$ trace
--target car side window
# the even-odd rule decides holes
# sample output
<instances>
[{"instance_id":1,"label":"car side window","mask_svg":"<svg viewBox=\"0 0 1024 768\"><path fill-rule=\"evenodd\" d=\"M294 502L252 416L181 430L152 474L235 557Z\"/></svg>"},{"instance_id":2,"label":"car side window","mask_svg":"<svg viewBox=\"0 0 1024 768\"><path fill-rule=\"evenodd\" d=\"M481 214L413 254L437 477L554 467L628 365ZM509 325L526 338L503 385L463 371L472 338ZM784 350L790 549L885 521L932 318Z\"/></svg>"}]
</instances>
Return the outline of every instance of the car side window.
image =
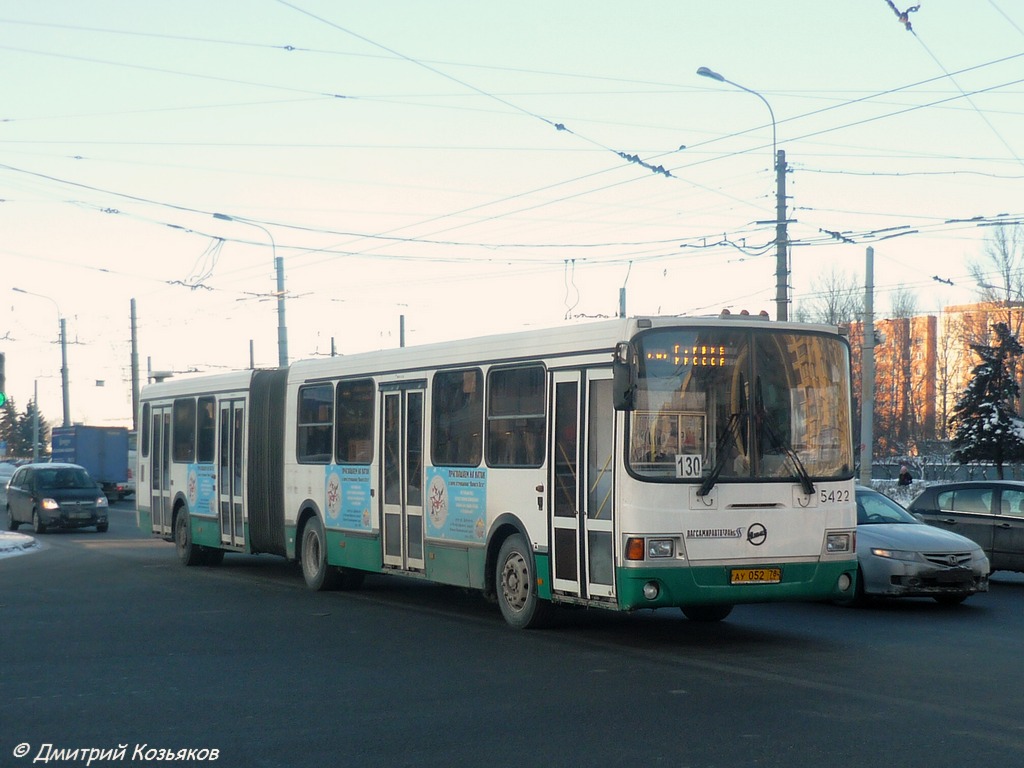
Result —
<instances>
[{"instance_id":1,"label":"car side window","mask_svg":"<svg viewBox=\"0 0 1024 768\"><path fill-rule=\"evenodd\" d=\"M953 510L953 501L954 491L942 491L937 494L936 501L936 505L937 509L942 510L949 511Z\"/></svg>"},{"instance_id":2,"label":"car side window","mask_svg":"<svg viewBox=\"0 0 1024 768\"><path fill-rule=\"evenodd\" d=\"M967 488L954 491L953 507L954 511L978 514L990 514L992 507L992 497L993 493L992 489L972 488Z\"/></svg>"},{"instance_id":3,"label":"car side window","mask_svg":"<svg viewBox=\"0 0 1024 768\"><path fill-rule=\"evenodd\" d=\"M1024 517L1024 491L1008 489L1003 489L1001 497L1000 511L1002 515L1017 517Z\"/></svg>"}]
</instances>

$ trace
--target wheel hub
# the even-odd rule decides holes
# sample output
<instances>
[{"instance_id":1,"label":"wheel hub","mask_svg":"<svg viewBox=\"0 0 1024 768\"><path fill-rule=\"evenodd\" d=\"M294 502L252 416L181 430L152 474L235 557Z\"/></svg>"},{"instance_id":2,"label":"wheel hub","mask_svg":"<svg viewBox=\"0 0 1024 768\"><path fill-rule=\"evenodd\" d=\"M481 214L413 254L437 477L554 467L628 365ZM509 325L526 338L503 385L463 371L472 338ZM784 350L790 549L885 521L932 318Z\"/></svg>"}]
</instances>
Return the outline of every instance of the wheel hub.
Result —
<instances>
[{"instance_id":1,"label":"wheel hub","mask_svg":"<svg viewBox=\"0 0 1024 768\"><path fill-rule=\"evenodd\" d=\"M505 599L509 606L516 610L522 610L526 604L529 596L529 571L525 559L516 553L511 556L506 560L503 570L502 586Z\"/></svg>"}]
</instances>

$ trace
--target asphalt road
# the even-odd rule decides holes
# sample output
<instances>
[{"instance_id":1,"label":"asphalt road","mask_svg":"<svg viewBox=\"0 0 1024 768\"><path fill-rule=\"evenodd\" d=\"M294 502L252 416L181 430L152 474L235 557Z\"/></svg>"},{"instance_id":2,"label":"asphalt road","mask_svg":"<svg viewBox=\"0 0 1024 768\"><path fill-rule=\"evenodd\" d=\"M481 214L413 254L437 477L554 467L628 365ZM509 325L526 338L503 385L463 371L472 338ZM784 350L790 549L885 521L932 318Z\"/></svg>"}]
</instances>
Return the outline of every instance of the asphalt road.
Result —
<instances>
[{"instance_id":1,"label":"asphalt road","mask_svg":"<svg viewBox=\"0 0 1024 768\"><path fill-rule=\"evenodd\" d=\"M228 556L217 568L183 568L175 559L173 546L138 533L129 503L114 506L109 533L82 531L43 535L41 551L0 561L0 766L86 765L85 750L112 750L94 765L344 766L787 766L1007 766L1019 764L1024 753L1024 690L1019 648L1024 634L1024 577L997 573L991 591L953 609L920 599L851 610L818 604L738 607L724 623L708 625L688 622L675 610L630 615L567 609L551 630L519 632L507 628L496 607L475 594L394 577L370 577L359 592L307 592L297 568L277 558Z\"/></svg>"}]
</instances>

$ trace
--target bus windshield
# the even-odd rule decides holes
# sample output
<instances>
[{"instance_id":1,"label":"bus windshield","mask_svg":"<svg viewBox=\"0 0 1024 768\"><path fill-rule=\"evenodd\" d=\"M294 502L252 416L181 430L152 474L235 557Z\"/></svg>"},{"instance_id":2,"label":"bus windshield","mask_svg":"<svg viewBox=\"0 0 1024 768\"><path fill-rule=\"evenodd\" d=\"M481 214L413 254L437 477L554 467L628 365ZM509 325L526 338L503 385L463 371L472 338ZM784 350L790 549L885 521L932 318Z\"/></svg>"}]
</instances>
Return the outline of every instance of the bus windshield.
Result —
<instances>
[{"instance_id":1,"label":"bus windshield","mask_svg":"<svg viewBox=\"0 0 1024 768\"><path fill-rule=\"evenodd\" d=\"M848 345L840 338L822 333L771 329L687 328L649 330L635 338L639 366L634 410L630 414L628 455L630 471L640 478L701 482L704 493L715 483L742 480L788 480L801 482L808 494L813 480L849 479L853 473Z\"/></svg>"}]
</instances>

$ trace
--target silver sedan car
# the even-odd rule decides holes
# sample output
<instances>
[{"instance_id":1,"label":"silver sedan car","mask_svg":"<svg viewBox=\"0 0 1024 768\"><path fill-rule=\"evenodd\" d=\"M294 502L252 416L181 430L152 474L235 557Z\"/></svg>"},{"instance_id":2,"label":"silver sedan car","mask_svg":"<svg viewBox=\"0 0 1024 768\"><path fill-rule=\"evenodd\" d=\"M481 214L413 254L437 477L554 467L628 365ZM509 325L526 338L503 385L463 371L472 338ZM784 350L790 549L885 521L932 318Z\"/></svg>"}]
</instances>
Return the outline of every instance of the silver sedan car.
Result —
<instances>
[{"instance_id":1,"label":"silver sedan car","mask_svg":"<svg viewBox=\"0 0 1024 768\"><path fill-rule=\"evenodd\" d=\"M887 496L867 488L857 487L856 494L858 516L857 537L858 577L854 602L862 602L868 597L931 597L939 603L957 605L974 593L988 591L989 561L978 544L962 536L924 524Z\"/></svg>"}]
</instances>

